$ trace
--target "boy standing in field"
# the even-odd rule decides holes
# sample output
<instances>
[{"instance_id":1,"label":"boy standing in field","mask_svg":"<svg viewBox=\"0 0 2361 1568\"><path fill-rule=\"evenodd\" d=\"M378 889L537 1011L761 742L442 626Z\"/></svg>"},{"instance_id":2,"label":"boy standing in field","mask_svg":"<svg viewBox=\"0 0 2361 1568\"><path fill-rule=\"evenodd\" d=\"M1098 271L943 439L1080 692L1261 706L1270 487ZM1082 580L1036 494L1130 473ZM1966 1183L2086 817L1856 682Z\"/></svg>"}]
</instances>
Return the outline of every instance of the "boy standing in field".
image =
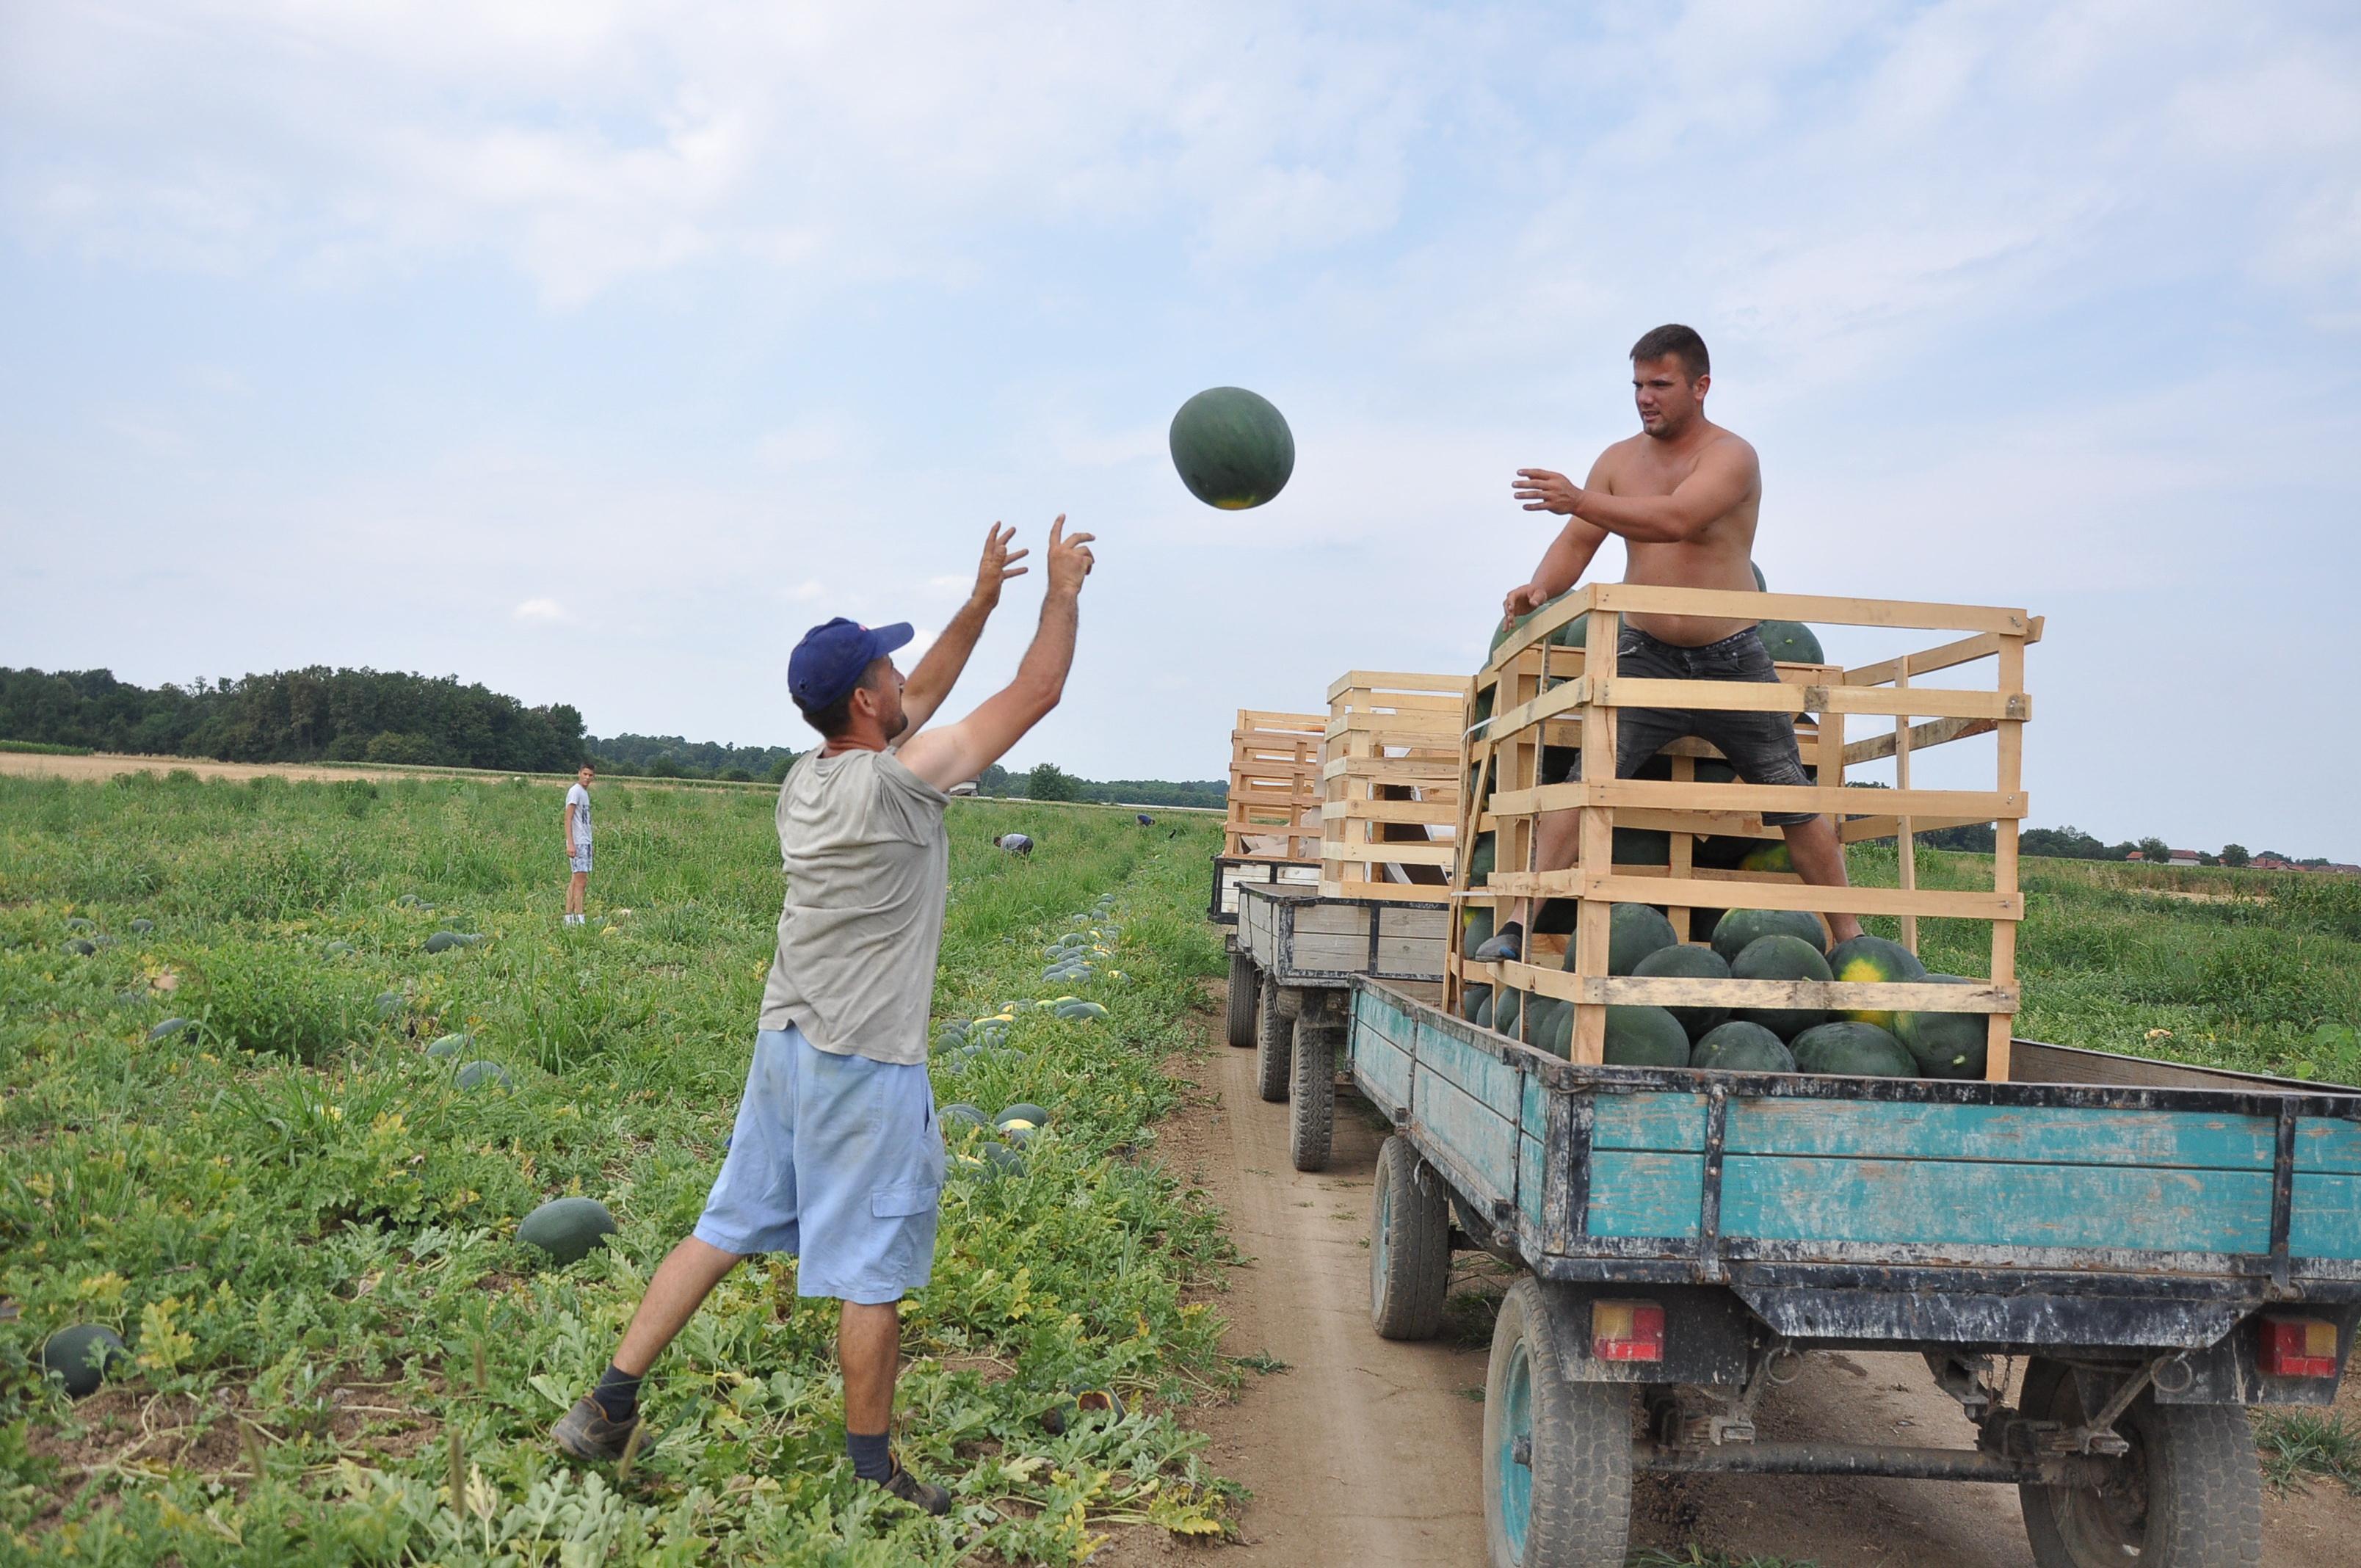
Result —
<instances>
[{"instance_id":1,"label":"boy standing in field","mask_svg":"<svg viewBox=\"0 0 2361 1568\"><path fill-rule=\"evenodd\" d=\"M1088 533L1065 534L1060 515L1047 541L1048 587L1037 632L1012 682L961 722L920 733L957 680L1022 551L1008 553L1013 529L990 531L972 597L906 679L889 655L913 636L907 624L869 629L840 618L810 630L790 655L789 693L825 743L796 762L783 784L774 817L788 883L747 1083L722 1166L697 1227L661 1263L604 1376L556 1425L555 1442L580 1460L618 1460L639 1425L638 1391L652 1363L741 1256L763 1252L796 1255L798 1295L837 1299L847 1448L856 1475L934 1515L949 1512L950 1495L898 1464L887 1442L899 1354L899 1299L929 1282L946 1153L927 1069L928 1030L948 888L947 791L995 762L1060 701L1075 647L1080 588L1093 564Z\"/></svg>"},{"instance_id":2,"label":"boy standing in field","mask_svg":"<svg viewBox=\"0 0 2361 1568\"><path fill-rule=\"evenodd\" d=\"M577 782L567 790L564 813L566 851L571 872L566 896L565 924L569 927L586 924L584 910L587 884L592 863L592 828L589 787L596 773L591 763L586 761L577 770Z\"/></svg>"}]
</instances>

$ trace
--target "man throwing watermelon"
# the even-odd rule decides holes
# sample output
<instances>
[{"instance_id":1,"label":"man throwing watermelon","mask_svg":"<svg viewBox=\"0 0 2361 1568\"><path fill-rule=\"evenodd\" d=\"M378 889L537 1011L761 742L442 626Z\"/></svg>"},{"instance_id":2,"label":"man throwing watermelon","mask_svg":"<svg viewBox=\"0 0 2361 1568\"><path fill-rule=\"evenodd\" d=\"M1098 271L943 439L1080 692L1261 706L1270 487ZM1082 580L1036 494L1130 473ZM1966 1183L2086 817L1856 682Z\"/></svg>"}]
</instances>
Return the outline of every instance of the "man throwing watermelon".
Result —
<instances>
[{"instance_id":1,"label":"man throwing watermelon","mask_svg":"<svg viewBox=\"0 0 2361 1568\"><path fill-rule=\"evenodd\" d=\"M1528 510L1568 517L1529 582L1508 592L1503 620L1512 621L1575 586L1610 534L1626 543L1626 583L1753 592L1751 556L1763 490L1758 457L1751 444L1706 419L1703 405L1711 380L1707 348L1698 334L1686 325L1666 324L1643 334L1630 353L1642 433L1608 447L1580 487L1554 470L1520 468L1512 491ZM1741 779L1757 784L1807 785L1791 718L1783 713L1620 708L1616 755L1618 777L1631 778L1668 743L1693 735L1715 744ZM1619 674L1641 679L1776 681L1775 670L1753 620L1741 619L1627 613L1616 651ZM1848 883L1842 848L1828 817L1815 813L1764 812L1764 822L1782 827L1796 870L1805 882L1829 887ZM1543 815L1537 830L1536 870L1564 871L1577 858L1578 813L1565 809ZM1500 931L1475 951L1479 959L1521 959L1532 901L1521 900ZM1861 934L1854 916L1828 916L1833 938L1840 941ZM1580 777L1579 756L1565 778Z\"/></svg>"},{"instance_id":2,"label":"man throwing watermelon","mask_svg":"<svg viewBox=\"0 0 2361 1568\"><path fill-rule=\"evenodd\" d=\"M907 1503L942 1515L950 1497L898 1464L887 1444L899 1349L898 1299L929 1281L946 1154L927 1069L928 1029L948 885L947 790L991 765L1060 702L1076 643L1079 591L1093 565L1090 533L1065 534L1060 515L1047 541L1048 587L1037 632L1011 683L960 722L920 733L950 692L1007 580L1025 572L998 525L989 532L972 597L906 679L889 655L913 636L907 624L869 629L840 618L807 631L789 659L789 693L825 743L798 761L782 784L775 817L788 884L747 1083L723 1164L697 1227L661 1263L604 1376L556 1425L558 1445L586 1461L620 1459L640 1423L639 1387L651 1365L741 1256L764 1252L796 1255L798 1294L837 1299L848 1452L857 1475Z\"/></svg>"}]
</instances>

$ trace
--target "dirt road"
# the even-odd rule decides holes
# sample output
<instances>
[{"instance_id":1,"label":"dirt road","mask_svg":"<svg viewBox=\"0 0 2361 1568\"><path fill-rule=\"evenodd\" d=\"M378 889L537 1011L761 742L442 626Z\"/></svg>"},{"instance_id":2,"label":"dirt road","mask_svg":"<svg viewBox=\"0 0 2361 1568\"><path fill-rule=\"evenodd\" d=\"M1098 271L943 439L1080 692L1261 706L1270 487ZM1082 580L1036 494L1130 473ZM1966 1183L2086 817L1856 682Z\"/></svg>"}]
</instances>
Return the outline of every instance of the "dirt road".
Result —
<instances>
[{"instance_id":1,"label":"dirt road","mask_svg":"<svg viewBox=\"0 0 2361 1568\"><path fill-rule=\"evenodd\" d=\"M1501 1287L1480 1259L1455 1277L1455 1332L1426 1345L1380 1341L1367 1325L1367 1201L1380 1133L1357 1098L1340 1095L1332 1168L1316 1176L1293 1172L1287 1158L1285 1107L1263 1103L1253 1091L1253 1053L1216 1047L1190 1065L1207 1093L1162 1130L1159 1152L1224 1207L1236 1245L1250 1257L1217 1305L1230 1320L1229 1354L1276 1356L1288 1370L1252 1378L1238 1402L1204 1412L1211 1468L1252 1489L1242 1517L1243 1544L1220 1554L1222 1563L1288 1564L1325 1562L1473 1568L1485 1563L1478 1453L1489 1301ZM2032 1568L2014 1487L1861 1479L1764 1477L1642 1478L1635 1492L1634 1545L1686 1556L1689 1549L1831 1568L1894 1563L1918 1568ZM1971 1445L1973 1430L1914 1354L1815 1354L1797 1381L1773 1393L1763 1412L1764 1437ZM2267 1501L2266 1568L2361 1568L2361 1501L2327 1481ZM1116 1563L1197 1560L1201 1553L1130 1538L1110 1554Z\"/></svg>"}]
</instances>

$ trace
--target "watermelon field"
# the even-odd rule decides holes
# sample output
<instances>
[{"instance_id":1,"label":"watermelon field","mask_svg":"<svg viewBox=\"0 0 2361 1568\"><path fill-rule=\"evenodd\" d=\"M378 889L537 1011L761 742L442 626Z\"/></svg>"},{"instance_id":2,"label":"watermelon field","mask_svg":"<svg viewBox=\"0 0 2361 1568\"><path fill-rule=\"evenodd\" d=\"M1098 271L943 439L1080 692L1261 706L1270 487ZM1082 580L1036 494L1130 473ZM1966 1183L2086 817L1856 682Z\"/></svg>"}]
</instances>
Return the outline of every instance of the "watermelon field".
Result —
<instances>
[{"instance_id":1,"label":"watermelon field","mask_svg":"<svg viewBox=\"0 0 2361 1568\"><path fill-rule=\"evenodd\" d=\"M1202 908L1213 819L997 802L957 802L938 1019L978 1019L1016 1002L1072 993L1106 1009L1024 1010L935 1061L939 1100L1047 1110L1016 1169L964 1162L946 1193L934 1285L907 1306L898 1442L959 1499L948 1520L879 1508L844 1464L831 1306L799 1302L787 1258L741 1266L654 1370L646 1401L658 1436L622 1477L561 1461L546 1429L600 1368L655 1261L695 1221L736 1108L780 893L770 793L598 785L599 856L588 928L561 928L557 791L490 778L293 784L132 774L104 784L0 776L0 1561L89 1563L1076 1563L1121 1529L1226 1534L1239 1491L1203 1465L1191 1414L1239 1382L1219 1348L1224 1218L1159 1163L1156 1123L1180 1103L1171 1061L1211 1047L1206 984L1224 957ZM2361 881L2028 860L2026 1035L2345 1083L2361 1080ZM520 1221L553 1198L596 1198L620 1226L609 1245L562 1268L518 1237ZM38 1370L45 1338L69 1323L103 1324L126 1345L97 1392L74 1401ZM1927 927L1929 965L1972 971L1981 932ZM1923 885L1975 885L1987 862L1924 852ZM1856 849L1857 880L1893 883L1892 849ZM1029 861L999 853L989 839L1020 828L1040 844ZM1068 934L1097 928L1106 951L1078 966ZM1118 1409L1077 1409L1080 1389L1112 1391Z\"/></svg>"},{"instance_id":2,"label":"watermelon field","mask_svg":"<svg viewBox=\"0 0 2361 1568\"><path fill-rule=\"evenodd\" d=\"M934 1068L940 1101L1047 1108L1017 1172L972 1168L947 1189L934 1285L906 1309L899 1443L959 1500L946 1521L878 1507L844 1464L832 1303L799 1302L786 1258L741 1266L655 1370L647 1408L660 1434L622 1481L559 1460L546 1429L602 1366L655 1261L696 1220L741 1091L781 890L770 794L601 786L590 926L562 928L557 792L503 782L210 783L137 774L102 784L0 778L0 1560L93 1563L1074 1563L1119 1522L1220 1534L1227 1500L1172 1411L1234 1381L1202 1297L1229 1253L1217 1217L1155 1162L1152 1124L1176 1102L1162 1059L1202 1040L1202 982L1222 962L1199 886L1218 834L1212 818L961 802L937 1012L975 1018L1008 1001L1072 993L1104 1004L1104 1019L1022 1013L999 1047ZM605 1202L621 1227L610 1245L562 1269L517 1239L518 1222L544 1201L579 1193ZM132 1359L79 1403L44 1384L32 1362L50 1331L82 1321L118 1331ZM1120 934L1091 974L1042 985L1043 950L1109 894ZM1040 844L1029 861L994 851L990 838L1020 827ZM1072 1411L1072 1388L1113 1390L1121 1413Z\"/></svg>"}]
</instances>

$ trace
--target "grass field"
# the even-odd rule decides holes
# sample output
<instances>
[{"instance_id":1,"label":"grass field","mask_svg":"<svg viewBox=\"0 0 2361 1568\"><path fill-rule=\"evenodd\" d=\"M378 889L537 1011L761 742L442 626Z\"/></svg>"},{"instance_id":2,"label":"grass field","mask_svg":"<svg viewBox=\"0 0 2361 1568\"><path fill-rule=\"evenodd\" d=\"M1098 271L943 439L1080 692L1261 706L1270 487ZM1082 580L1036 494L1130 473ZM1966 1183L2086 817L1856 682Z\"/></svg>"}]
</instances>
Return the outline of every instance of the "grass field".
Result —
<instances>
[{"instance_id":1,"label":"grass field","mask_svg":"<svg viewBox=\"0 0 2361 1568\"><path fill-rule=\"evenodd\" d=\"M1201 916L1210 819L971 802L952 809L954 882L935 1011L944 1020L1064 990L1105 1003L1103 1023L1018 1017L1013 1055L962 1074L935 1064L939 1099L1053 1108L1021 1179L958 1178L947 1194L935 1284L909 1308L902 1442L961 1502L949 1522L880 1516L844 1467L829 1309L798 1303L785 1259L741 1268L656 1370L647 1404L663 1436L622 1482L557 1461L545 1429L602 1365L650 1267L697 1216L740 1091L780 891L768 793L601 786L591 927L561 930L557 795L549 787L451 780L284 784L129 776L105 784L0 776L0 1558L95 1563L1073 1562L1116 1520L1219 1534L1232 1492L1202 1470L1175 1409L1236 1376L1216 1352L1217 1315L1191 1301L1229 1254L1217 1217L1155 1165L1152 1124L1177 1102L1160 1062L1186 1043L1222 947ZM2361 1079L2361 885L2340 879L2027 861L2026 1035L2349 1083ZM50 1329L82 1320L120 1330L137 1365L78 1406L39 1381L27 1361ZM539 1201L577 1192L607 1201L623 1227L614 1245L564 1270L542 1268L513 1231ZM1042 986L1043 948L1105 893L1118 900L1117 980ZM1040 1420L1076 1383L1118 1389L1129 1411L1048 1432ZM1928 926L1929 963L1979 974L1976 931ZM1922 883L1972 886L1989 863L1928 852ZM500 1063L515 1087L460 1091L451 1069L469 1057ZM1042 844L1030 861L1001 856L987 840L1019 827ZM1861 881L1894 881L1892 850L1856 850ZM481 945L428 956L426 938L443 928L485 935ZM423 1047L449 1032L471 1036L457 1058L430 1058ZM194 1026L150 1042L169 1017Z\"/></svg>"},{"instance_id":2,"label":"grass field","mask_svg":"<svg viewBox=\"0 0 2361 1568\"><path fill-rule=\"evenodd\" d=\"M948 1522L878 1514L843 1464L831 1307L798 1303L786 1259L741 1266L657 1369L647 1405L663 1435L622 1486L555 1459L545 1429L602 1365L652 1265L694 1222L735 1110L779 900L776 841L766 795L601 786L592 926L563 931L556 793L493 784L203 784L143 776L101 785L0 778L0 1556L93 1563L949 1563L969 1553L1071 1563L1110 1519L1218 1532L1225 1501L1168 1411L1194 1390L1227 1382L1213 1314L1183 1299L1227 1254L1217 1220L1138 1152L1176 1092L1160 1070L1222 954L1197 905L1217 829L1202 817L1137 828L1128 814L962 803L951 811L954 882L937 998L939 1017L970 1017L1047 991L1090 995L1111 1009L1097 1024L1019 1017L1012 1054L964 1077L935 1066L941 1100L1043 1102L1055 1116L1020 1179L957 1178L946 1195L935 1282L908 1310L902 1444L961 1499ZM72 1406L27 1366L49 1330L79 1319L119 1329L138 1360L127 1379ZM622 1224L615 1245L565 1270L540 1268L512 1233L534 1204L571 1192L601 1198ZM1042 987L1043 947L1104 893L1118 899L1117 979ZM1043 1430L1071 1384L1116 1388L1130 1410ZM460 1091L450 1069L470 1056L501 1063L516 1087ZM1030 861L1001 855L988 839L1021 827L1041 844ZM482 945L427 956L425 939L442 928L485 934ZM449 1031L472 1036L458 1058L429 1059L422 1047ZM196 1026L150 1044L148 1032L172 1015Z\"/></svg>"}]
</instances>

